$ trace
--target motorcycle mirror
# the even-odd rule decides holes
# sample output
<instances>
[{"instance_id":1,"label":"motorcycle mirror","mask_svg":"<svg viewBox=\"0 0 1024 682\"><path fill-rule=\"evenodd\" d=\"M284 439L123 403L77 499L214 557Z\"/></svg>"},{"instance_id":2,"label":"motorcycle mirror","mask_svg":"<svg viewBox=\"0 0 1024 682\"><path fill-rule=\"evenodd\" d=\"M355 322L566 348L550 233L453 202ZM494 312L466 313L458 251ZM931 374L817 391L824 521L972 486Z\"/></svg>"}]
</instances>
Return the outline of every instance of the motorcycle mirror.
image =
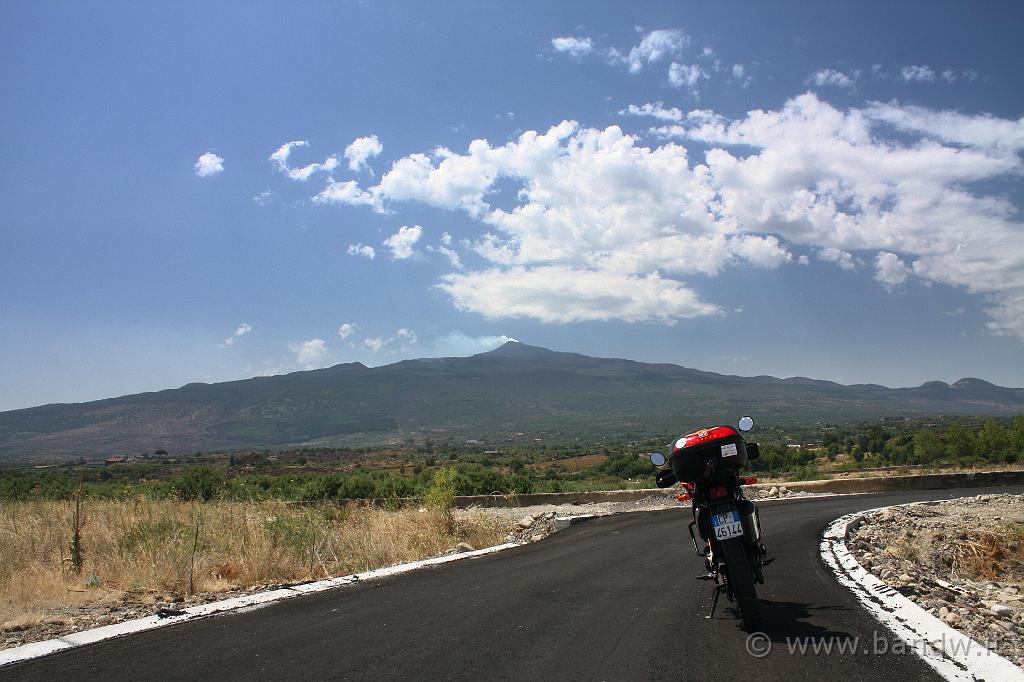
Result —
<instances>
[{"instance_id":1,"label":"motorcycle mirror","mask_svg":"<svg viewBox=\"0 0 1024 682\"><path fill-rule=\"evenodd\" d=\"M747 432L752 430L754 424L753 419L749 416L742 416L738 421L738 427L739 431L743 432Z\"/></svg>"},{"instance_id":2,"label":"motorcycle mirror","mask_svg":"<svg viewBox=\"0 0 1024 682\"><path fill-rule=\"evenodd\" d=\"M665 456L659 452L654 452L649 455L651 463L655 466L663 466L666 462Z\"/></svg>"}]
</instances>

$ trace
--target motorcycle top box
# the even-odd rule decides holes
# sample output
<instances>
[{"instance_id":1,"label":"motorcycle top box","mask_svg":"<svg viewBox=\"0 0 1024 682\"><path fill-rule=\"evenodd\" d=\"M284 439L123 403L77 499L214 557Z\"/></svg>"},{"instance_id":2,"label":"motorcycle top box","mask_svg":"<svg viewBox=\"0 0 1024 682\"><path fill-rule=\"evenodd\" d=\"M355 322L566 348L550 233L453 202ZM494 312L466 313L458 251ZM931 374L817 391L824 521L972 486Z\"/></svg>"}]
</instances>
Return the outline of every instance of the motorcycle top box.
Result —
<instances>
[{"instance_id":1,"label":"motorcycle top box","mask_svg":"<svg viewBox=\"0 0 1024 682\"><path fill-rule=\"evenodd\" d=\"M673 441L668 461L677 479L684 482L696 481L717 471L737 471L747 464L748 456L744 440L737 430L729 426L719 426L708 429L703 429L681 436Z\"/></svg>"}]
</instances>

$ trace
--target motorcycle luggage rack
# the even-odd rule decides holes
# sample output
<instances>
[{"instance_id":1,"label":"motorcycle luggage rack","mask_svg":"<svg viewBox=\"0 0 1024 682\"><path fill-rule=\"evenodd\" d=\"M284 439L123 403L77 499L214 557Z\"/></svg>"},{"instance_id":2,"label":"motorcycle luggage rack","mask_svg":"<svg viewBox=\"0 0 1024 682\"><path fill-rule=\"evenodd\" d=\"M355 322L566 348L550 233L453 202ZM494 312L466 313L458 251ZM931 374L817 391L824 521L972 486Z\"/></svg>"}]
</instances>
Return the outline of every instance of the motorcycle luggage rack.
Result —
<instances>
[{"instance_id":1,"label":"motorcycle luggage rack","mask_svg":"<svg viewBox=\"0 0 1024 682\"><path fill-rule=\"evenodd\" d=\"M698 544L694 532L694 528L696 524L696 521L692 521L688 527L691 538L695 551L697 555L703 557L707 557L709 553L709 546L706 546L702 551L698 546Z\"/></svg>"}]
</instances>

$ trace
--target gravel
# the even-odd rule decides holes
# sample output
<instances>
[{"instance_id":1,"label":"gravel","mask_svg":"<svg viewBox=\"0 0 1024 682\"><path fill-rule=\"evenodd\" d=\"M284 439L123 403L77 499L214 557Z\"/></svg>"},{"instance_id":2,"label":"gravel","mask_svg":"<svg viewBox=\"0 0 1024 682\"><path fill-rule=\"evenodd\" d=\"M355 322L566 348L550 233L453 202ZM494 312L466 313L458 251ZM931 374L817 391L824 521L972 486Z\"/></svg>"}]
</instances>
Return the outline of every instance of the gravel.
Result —
<instances>
[{"instance_id":1,"label":"gravel","mask_svg":"<svg viewBox=\"0 0 1024 682\"><path fill-rule=\"evenodd\" d=\"M1014 562L1012 554L1017 548L1016 540L1007 535L1004 554L987 565L999 573L993 581L971 573L959 558L976 547L984 532L1002 532L1008 524L1024 523L1024 496L1001 494L975 496L939 502L921 503L873 513L864 517L864 521L847 543L853 554L863 566L896 590L948 624L1024 668L1024 566Z\"/></svg>"}]
</instances>

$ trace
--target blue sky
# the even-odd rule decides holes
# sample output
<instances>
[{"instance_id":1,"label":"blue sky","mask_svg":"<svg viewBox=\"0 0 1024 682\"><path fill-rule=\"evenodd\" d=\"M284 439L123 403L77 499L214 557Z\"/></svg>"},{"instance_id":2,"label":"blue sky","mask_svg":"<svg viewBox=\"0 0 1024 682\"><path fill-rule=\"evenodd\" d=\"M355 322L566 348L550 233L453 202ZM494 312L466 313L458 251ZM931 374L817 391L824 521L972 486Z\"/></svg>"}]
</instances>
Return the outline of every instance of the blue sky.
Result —
<instances>
[{"instance_id":1,"label":"blue sky","mask_svg":"<svg viewBox=\"0 0 1024 682\"><path fill-rule=\"evenodd\" d=\"M560 350L678 364L726 373L792 375L901 386L974 375L1003 385L1024 386L1024 226L1020 215L1024 142L1023 9L1012 3L620 3L174 3L21 3L0 8L0 132L4 153L0 160L0 410L361 361L375 366L405 358L478 353L509 337Z\"/></svg>"}]
</instances>

